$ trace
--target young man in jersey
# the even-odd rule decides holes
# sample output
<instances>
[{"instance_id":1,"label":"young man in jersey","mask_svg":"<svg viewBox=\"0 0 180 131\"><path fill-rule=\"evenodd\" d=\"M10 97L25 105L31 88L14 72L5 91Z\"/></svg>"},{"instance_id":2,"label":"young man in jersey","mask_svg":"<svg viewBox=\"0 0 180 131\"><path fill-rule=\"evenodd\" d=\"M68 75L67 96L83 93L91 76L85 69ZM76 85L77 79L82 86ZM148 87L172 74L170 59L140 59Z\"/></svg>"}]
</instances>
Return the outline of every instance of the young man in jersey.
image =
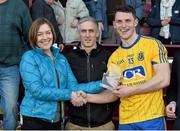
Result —
<instances>
[{"instance_id":1,"label":"young man in jersey","mask_svg":"<svg viewBox=\"0 0 180 131\"><path fill-rule=\"evenodd\" d=\"M123 75L121 80L121 84L113 90L113 93L120 97L119 118L119 129L122 130L158 130L165 130L165 120L164 118L165 112L163 97L163 89L169 85L170 77L170 70L169 65L167 59L167 51L163 45L160 41L153 38L143 36L137 34L135 29L138 23L136 16L135 11L131 6L125 6L120 8L116 11L115 16L114 27L118 32L122 41L121 47L120 47L111 55L109 59L108 64L113 63L117 64L121 69L123 71Z\"/></svg>"}]
</instances>

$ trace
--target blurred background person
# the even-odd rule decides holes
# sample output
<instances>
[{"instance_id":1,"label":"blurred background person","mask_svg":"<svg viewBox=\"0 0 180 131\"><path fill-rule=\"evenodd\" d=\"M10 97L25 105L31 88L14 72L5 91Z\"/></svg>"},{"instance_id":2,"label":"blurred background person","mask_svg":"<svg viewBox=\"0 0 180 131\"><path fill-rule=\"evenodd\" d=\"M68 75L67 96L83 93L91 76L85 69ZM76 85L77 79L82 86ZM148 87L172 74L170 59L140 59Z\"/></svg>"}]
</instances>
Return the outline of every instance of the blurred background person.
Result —
<instances>
[{"instance_id":1,"label":"blurred background person","mask_svg":"<svg viewBox=\"0 0 180 131\"><path fill-rule=\"evenodd\" d=\"M29 28L31 24L31 19L28 8L24 3L22 0L0 0L0 75L0 107L3 113L3 129L6 130L15 130L17 125L17 116L18 112L17 108L17 104L19 89L20 76L19 73L19 63L23 52L28 49L28 34Z\"/></svg>"},{"instance_id":2,"label":"blurred background person","mask_svg":"<svg viewBox=\"0 0 180 131\"><path fill-rule=\"evenodd\" d=\"M174 122L172 127L174 127L171 129L176 130L180 130L180 123L179 125L180 121L180 68L179 70L180 64L180 52L177 52L174 56L172 65L172 69L170 85L167 89L166 92L167 103L168 105L166 107L166 111L167 117L174 119L175 119L175 122Z\"/></svg>"},{"instance_id":3,"label":"blurred background person","mask_svg":"<svg viewBox=\"0 0 180 131\"><path fill-rule=\"evenodd\" d=\"M58 28L58 24L57 24L54 12L52 7L50 6L53 4L54 0L33 0L32 3L31 10L30 8L32 19L33 21L38 18L40 17L44 17L49 20L52 24L55 30L57 36L56 43L60 46L61 50L63 47L62 42L63 44L63 40L60 32Z\"/></svg>"},{"instance_id":4,"label":"blurred background person","mask_svg":"<svg viewBox=\"0 0 180 131\"><path fill-rule=\"evenodd\" d=\"M152 0L144 0L143 2L144 8L143 19L142 17L140 24L141 22L140 34L147 36L151 36L151 26L147 24L147 18L150 11L152 7Z\"/></svg>"},{"instance_id":5,"label":"blurred background person","mask_svg":"<svg viewBox=\"0 0 180 131\"><path fill-rule=\"evenodd\" d=\"M180 1L178 0L156 0L153 5L152 9L148 16L147 21L147 23L151 26L152 30L152 36L159 39L163 44L178 44L180 41L180 36L179 38L180 30Z\"/></svg>"},{"instance_id":6,"label":"blurred background person","mask_svg":"<svg viewBox=\"0 0 180 131\"><path fill-rule=\"evenodd\" d=\"M130 5L131 6L135 9L136 15L137 18L139 22L136 28L137 33L139 34L140 33L140 29L141 27L140 23L144 15L144 9L142 0L125 0L126 4L126 5Z\"/></svg>"},{"instance_id":7,"label":"blurred background person","mask_svg":"<svg viewBox=\"0 0 180 131\"><path fill-rule=\"evenodd\" d=\"M89 11L90 16L94 18L95 18L98 23L100 34L99 38L99 42L101 42L101 39L107 39L108 37L108 27L107 12L107 1L105 0L83 0L85 3Z\"/></svg>"},{"instance_id":8,"label":"blurred background person","mask_svg":"<svg viewBox=\"0 0 180 131\"><path fill-rule=\"evenodd\" d=\"M63 43L69 44L67 43L75 42L79 41L79 38L77 34L77 28L78 20L83 17L88 16L89 16L89 12L86 6L82 0L55 0L52 5L51 5L54 10L55 16L56 16L56 20L58 24L58 26L63 38Z\"/></svg>"},{"instance_id":9,"label":"blurred background person","mask_svg":"<svg viewBox=\"0 0 180 131\"><path fill-rule=\"evenodd\" d=\"M107 14L109 26L108 39L109 40L105 41L105 43L109 43L116 44L120 45L121 41L119 35L116 30L115 30L113 26L114 16L116 9L120 7L121 6L127 5L126 4L125 0L107 0L107 6L108 4L107 9Z\"/></svg>"}]
</instances>

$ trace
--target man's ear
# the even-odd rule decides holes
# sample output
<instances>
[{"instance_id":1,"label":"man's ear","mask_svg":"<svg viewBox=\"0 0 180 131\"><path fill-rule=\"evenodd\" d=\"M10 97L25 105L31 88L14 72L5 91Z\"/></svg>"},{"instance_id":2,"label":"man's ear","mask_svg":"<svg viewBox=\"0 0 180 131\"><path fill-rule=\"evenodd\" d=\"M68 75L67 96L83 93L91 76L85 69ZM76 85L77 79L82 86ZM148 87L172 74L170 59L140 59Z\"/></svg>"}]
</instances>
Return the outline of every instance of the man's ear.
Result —
<instances>
[{"instance_id":1,"label":"man's ear","mask_svg":"<svg viewBox=\"0 0 180 131\"><path fill-rule=\"evenodd\" d=\"M100 31L98 30L96 34L96 38L99 38L100 36Z\"/></svg>"},{"instance_id":2,"label":"man's ear","mask_svg":"<svg viewBox=\"0 0 180 131\"><path fill-rule=\"evenodd\" d=\"M139 19L137 17L135 20L135 27L138 25L139 21Z\"/></svg>"},{"instance_id":3,"label":"man's ear","mask_svg":"<svg viewBox=\"0 0 180 131\"><path fill-rule=\"evenodd\" d=\"M114 20L113 22L113 26L115 30L116 29L116 25Z\"/></svg>"}]
</instances>

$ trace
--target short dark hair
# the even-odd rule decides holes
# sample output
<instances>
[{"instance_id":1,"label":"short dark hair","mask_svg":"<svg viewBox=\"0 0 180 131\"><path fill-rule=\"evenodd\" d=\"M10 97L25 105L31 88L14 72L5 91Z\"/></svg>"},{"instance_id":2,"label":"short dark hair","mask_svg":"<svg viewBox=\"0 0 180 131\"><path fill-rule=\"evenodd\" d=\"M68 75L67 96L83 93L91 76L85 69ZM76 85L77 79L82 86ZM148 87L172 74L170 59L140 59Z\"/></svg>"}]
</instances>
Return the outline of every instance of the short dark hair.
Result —
<instances>
[{"instance_id":1,"label":"short dark hair","mask_svg":"<svg viewBox=\"0 0 180 131\"><path fill-rule=\"evenodd\" d=\"M53 42L55 42L56 38L56 34L52 24L45 18L44 17L40 17L36 19L32 24L29 31L29 38L30 46L33 48L35 48L37 44L37 34L39 29L41 25L46 24L49 26L52 32L53 36Z\"/></svg>"},{"instance_id":2,"label":"short dark hair","mask_svg":"<svg viewBox=\"0 0 180 131\"><path fill-rule=\"evenodd\" d=\"M120 6L120 7L116 9L114 17L114 21L115 19L116 13L118 12L131 13L132 13L133 16L136 20L137 16L136 18L136 12L134 8L132 6L128 5L122 5L124 6Z\"/></svg>"}]
</instances>

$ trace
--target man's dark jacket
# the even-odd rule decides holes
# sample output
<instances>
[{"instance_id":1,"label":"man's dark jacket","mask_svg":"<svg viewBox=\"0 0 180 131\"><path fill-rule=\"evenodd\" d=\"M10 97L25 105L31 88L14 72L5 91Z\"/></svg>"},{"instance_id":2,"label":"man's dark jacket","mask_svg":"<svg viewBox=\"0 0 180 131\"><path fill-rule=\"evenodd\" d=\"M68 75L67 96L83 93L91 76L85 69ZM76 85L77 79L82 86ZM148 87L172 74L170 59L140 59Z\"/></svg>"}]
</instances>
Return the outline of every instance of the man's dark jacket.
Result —
<instances>
[{"instance_id":1,"label":"man's dark jacket","mask_svg":"<svg viewBox=\"0 0 180 131\"><path fill-rule=\"evenodd\" d=\"M73 72L79 83L88 83L86 82L101 80L103 75L103 73L105 73L107 69L106 67L108 59L111 53L110 52L105 50L102 46L97 44L97 48L92 50L89 56L85 51L85 50L80 49L80 44L79 44L76 49L66 55L71 67ZM95 104L89 103L81 107L75 107L71 104L70 103L69 112L70 122L71 122L77 125L87 127L94 127L102 125L112 120L113 107L114 107L113 103L109 104Z\"/></svg>"},{"instance_id":2,"label":"man's dark jacket","mask_svg":"<svg viewBox=\"0 0 180 131\"><path fill-rule=\"evenodd\" d=\"M171 78L170 85L167 89L166 91L167 97L167 104L168 104L173 101L177 102L176 103L176 111L175 113L177 117L175 120L174 125L174 127L173 127L175 130L180 129L180 123L179 125L180 121L180 52L176 52L178 53L175 53L173 60L172 69Z\"/></svg>"}]
</instances>

